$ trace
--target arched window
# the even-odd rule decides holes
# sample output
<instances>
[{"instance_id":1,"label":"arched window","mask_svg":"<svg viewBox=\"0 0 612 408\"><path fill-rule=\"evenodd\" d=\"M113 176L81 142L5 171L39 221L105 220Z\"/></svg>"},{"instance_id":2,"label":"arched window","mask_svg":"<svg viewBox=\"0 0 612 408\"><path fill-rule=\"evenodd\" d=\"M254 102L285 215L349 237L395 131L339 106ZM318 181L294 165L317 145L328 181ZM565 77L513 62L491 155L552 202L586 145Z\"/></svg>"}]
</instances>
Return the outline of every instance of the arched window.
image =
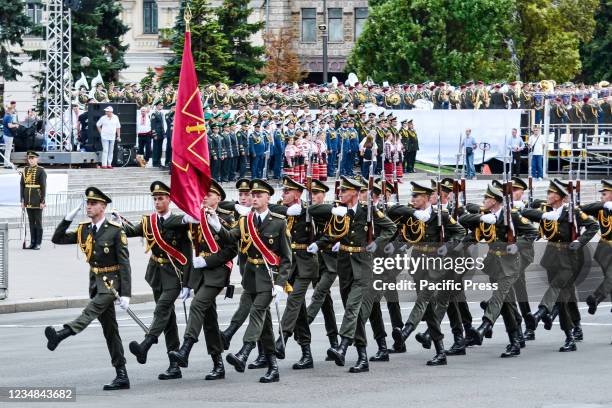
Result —
<instances>
[{"instance_id":1,"label":"arched window","mask_svg":"<svg viewBox=\"0 0 612 408\"><path fill-rule=\"evenodd\" d=\"M157 5L155 0L144 0L143 7L143 34L158 34L158 12Z\"/></svg>"}]
</instances>

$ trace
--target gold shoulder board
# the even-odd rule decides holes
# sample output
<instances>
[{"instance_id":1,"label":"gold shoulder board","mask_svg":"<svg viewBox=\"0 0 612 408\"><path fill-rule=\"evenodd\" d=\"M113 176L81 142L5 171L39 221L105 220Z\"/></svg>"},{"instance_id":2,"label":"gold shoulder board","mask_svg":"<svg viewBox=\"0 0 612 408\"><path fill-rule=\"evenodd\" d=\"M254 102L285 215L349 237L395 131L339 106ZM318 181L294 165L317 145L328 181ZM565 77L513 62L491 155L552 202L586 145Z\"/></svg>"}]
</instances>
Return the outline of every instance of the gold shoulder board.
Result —
<instances>
[{"instance_id":1,"label":"gold shoulder board","mask_svg":"<svg viewBox=\"0 0 612 408\"><path fill-rule=\"evenodd\" d=\"M277 213L271 212L270 215L276 218L283 219L287 218L285 216Z\"/></svg>"}]
</instances>

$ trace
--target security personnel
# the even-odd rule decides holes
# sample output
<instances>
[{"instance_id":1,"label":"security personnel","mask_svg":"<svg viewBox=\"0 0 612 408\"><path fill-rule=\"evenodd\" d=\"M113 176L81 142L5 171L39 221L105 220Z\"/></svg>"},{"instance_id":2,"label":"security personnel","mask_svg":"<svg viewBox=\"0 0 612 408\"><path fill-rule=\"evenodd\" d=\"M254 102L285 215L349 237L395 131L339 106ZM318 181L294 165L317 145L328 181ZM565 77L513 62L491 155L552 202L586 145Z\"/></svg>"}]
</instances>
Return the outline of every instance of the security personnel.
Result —
<instances>
[{"instance_id":1,"label":"security personnel","mask_svg":"<svg viewBox=\"0 0 612 408\"><path fill-rule=\"evenodd\" d=\"M346 126L347 122L343 118L340 122L340 127L337 132L339 139L338 143L342 143L341 148L342 154L339 165L341 166L340 171L340 175L349 176L353 170L354 162L351 162L351 144L350 135Z\"/></svg>"},{"instance_id":2,"label":"security personnel","mask_svg":"<svg viewBox=\"0 0 612 408\"><path fill-rule=\"evenodd\" d=\"M363 304L363 298L372 280L373 254L378 247L384 247L396 232L396 226L381 211L371 208L372 213L368 217L368 208L367 204L359 202L359 193L362 188L361 183L343 176L340 186L340 199L343 206L331 208L331 214L343 218L338 229L342 230L343 234L326 234L313 244L318 248L325 248L331 246L338 250L338 261L337 265L340 282L340 291L345 310L340 331L341 340L337 348L330 348L327 352L328 356L333 359L338 366L344 366L346 352L351 343L355 342L358 354L358 359L355 365L348 372L357 373L369 371L367 352L367 339L364 325L371 312L371 304ZM374 239L374 230L377 226L380 232ZM369 222L368 218L371 218L373 226ZM370 243L369 237L373 238Z\"/></svg>"},{"instance_id":3,"label":"security personnel","mask_svg":"<svg viewBox=\"0 0 612 408\"><path fill-rule=\"evenodd\" d=\"M211 164L211 175L214 180L219 181L221 180L221 166L223 158L223 154L222 141L221 137L219 133L219 128L216 123L212 123L209 125L211 132L210 136L208 139L209 148Z\"/></svg>"},{"instance_id":4,"label":"security personnel","mask_svg":"<svg viewBox=\"0 0 612 408\"><path fill-rule=\"evenodd\" d=\"M272 301L278 302L284 291L291 266L291 257L290 238L287 232L287 222L284 216L271 212L268 206L269 199L274 193L274 189L265 180L255 179L249 183L253 197L253 210L246 216L240 218L238 225L230 229L223 227L215 215L207 215L207 219L212 228L217 231L223 244L239 242L241 247L246 249L247 261L242 278L242 289L250 295L252 302L249 317L249 323L243 338L243 346L237 354L227 354L226 360L239 372L244 372L246 362L257 341L261 340L269 369L260 379L261 383L279 382L278 366L275 355L274 335L269 307Z\"/></svg>"},{"instance_id":5,"label":"security personnel","mask_svg":"<svg viewBox=\"0 0 612 408\"><path fill-rule=\"evenodd\" d=\"M90 266L89 281L89 289L90 301L78 318L63 325L63 329L57 331L50 325L44 330L48 341L47 348L53 351L61 341L84 330L93 320L98 319L102 327L113 366L116 370L116 378L109 384L104 385L103 390L130 389L130 384L125 365L126 361L113 305L117 304L124 310L128 310L131 293L131 273L127 237L121 225L105 219L105 210L111 199L96 187L88 187L85 191L87 202L87 215L92 221L80 223L75 231L67 232L68 228L80 210L80 206L71 211L58 226L52 238L52 242L59 245L70 244L78 244ZM121 298L116 299L111 290L106 287L103 278L107 278Z\"/></svg>"},{"instance_id":6,"label":"security personnel","mask_svg":"<svg viewBox=\"0 0 612 408\"><path fill-rule=\"evenodd\" d=\"M20 188L21 204L26 210L28 217L30 232L30 246L26 249L32 249L39 250L42 242L43 233L42 222L42 213L45 206L46 184L46 172L38 163L39 154L34 151L27 151L28 166L25 167L21 175Z\"/></svg>"},{"instance_id":7,"label":"security personnel","mask_svg":"<svg viewBox=\"0 0 612 408\"><path fill-rule=\"evenodd\" d=\"M169 106L170 110L166 115L166 136L165 134L166 140L165 165L171 172L172 156L172 137L176 107L176 103L172 102Z\"/></svg>"},{"instance_id":8,"label":"security personnel","mask_svg":"<svg viewBox=\"0 0 612 408\"><path fill-rule=\"evenodd\" d=\"M476 242L485 241L488 245L488 253L483 262L484 266L483 271L488 275L491 282L497 283L497 288L493 292L492 297L488 300L481 326L469 333L477 345L481 345L484 337L492 328L499 315L503 316L510 343L505 352L501 353L502 358L512 357L520 355L520 338L519 333L520 327L516 320L515 302L506 300L520 274L521 263L518 243L520 239L532 242L537 238L537 231L526 218L520 216L518 210L511 210L511 224L506 225L505 216L506 209L502 204L504 199L502 191L492 186L488 186L484 196L483 208L480 214L464 214L460 219L460 223L474 232ZM508 240L509 228L513 231L516 243Z\"/></svg>"},{"instance_id":9,"label":"security personnel","mask_svg":"<svg viewBox=\"0 0 612 408\"><path fill-rule=\"evenodd\" d=\"M240 149L238 137L236 133L236 125L234 121L230 123L229 133L231 141L231 150L232 160L229 167L229 176L228 181L232 182L236 182L236 172L238 168L240 157Z\"/></svg>"},{"instance_id":10,"label":"security personnel","mask_svg":"<svg viewBox=\"0 0 612 408\"><path fill-rule=\"evenodd\" d=\"M195 250L195 255L193 259L193 268L187 271L183 278L183 287L181 297L184 302L190 295L190 288L195 292L190 307L189 316L185 331L183 343L178 351L172 351L168 353L171 361L177 363L179 367L187 367L189 355L193 346L198 340L200 332L204 329L207 350L213 361L213 368L204 380L216 380L225 378L225 373L222 356L223 350L223 343L219 329L216 307L216 296L227 286L226 296L232 297L233 288L230 284L230 276L233 265L232 260L237 254L236 242L222 242L219 235L215 233L209 224L207 218L202 217L200 224L192 223L190 233L193 238ZM204 200L205 211L213 213L218 224L230 229L234 224L233 212L219 207L219 202L225 200L226 194L220 185L212 180L210 188Z\"/></svg>"},{"instance_id":11,"label":"security personnel","mask_svg":"<svg viewBox=\"0 0 612 408\"><path fill-rule=\"evenodd\" d=\"M240 123L241 128L236 134L238 142L239 153L238 160L238 164L239 178L242 179L246 176L249 153L249 149L248 122L244 121Z\"/></svg>"},{"instance_id":12,"label":"security personnel","mask_svg":"<svg viewBox=\"0 0 612 408\"><path fill-rule=\"evenodd\" d=\"M359 142L360 142L358 133L354 126L355 122L352 118L349 118L346 123L347 123L347 131L349 136L350 144L350 151L347 166L348 173L350 177L353 177L353 173L356 154L359 152Z\"/></svg>"},{"instance_id":13,"label":"security personnel","mask_svg":"<svg viewBox=\"0 0 612 408\"><path fill-rule=\"evenodd\" d=\"M233 164L234 156L234 148L232 138L229 131L230 123L226 122L222 126L221 138L222 152L222 163L221 167L222 169L220 178L221 182L227 182L232 181L233 177L231 173L231 169Z\"/></svg>"},{"instance_id":14,"label":"security personnel","mask_svg":"<svg viewBox=\"0 0 612 408\"><path fill-rule=\"evenodd\" d=\"M183 216L171 212L169 207L170 203L170 188L161 181L154 181L149 188L155 205L155 213L150 215L144 215L139 223L135 224L124 222L123 228L128 237L143 237L145 241L146 251L151 253L144 278L153 290L154 299L156 304L149 332L141 343L133 341L129 344L130 351L137 357L137 361L141 364L145 364L148 352L152 345L157 343L160 335L164 333L167 352L178 350L180 344L174 307L174 303L180 293L183 274L191 268L192 252L192 246L188 236L187 225L183 223ZM171 361L169 368L157 377L161 380L181 378L181 371L177 364Z\"/></svg>"},{"instance_id":15,"label":"security personnel","mask_svg":"<svg viewBox=\"0 0 612 408\"><path fill-rule=\"evenodd\" d=\"M265 155L268 149L268 141L261 129L261 123L257 122L254 126L254 130L249 137L249 154L253 157L251 169L251 174L253 179L257 179L262 177L264 165Z\"/></svg>"},{"instance_id":16,"label":"security personnel","mask_svg":"<svg viewBox=\"0 0 612 408\"><path fill-rule=\"evenodd\" d=\"M161 161L163 142L165 137L164 124L164 119L162 110L163 106L163 100L158 100L155 105L155 109L151 115L151 129L153 133L153 141L152 164L155 167L161 167Z\"/></svg>"},{"instance_id":17,"label":"security personnel","mask_svg":"<svg viewBox=\"0 0 612 408\"><path fill-rule=\"evenodd\" d=\"M402 129L402 139L404 146L404 155L405 167L404 171L408 173L413 173L416 171L414 170L416 159L416 155L419 148L418 137L414 127L413 121L409 120L407 123L407 129ZM406 136L408 142L404 142Z\"/></svg>"},{"instance_id":18,"label":"security personnel","mask_svg":"<svg viewBox=\"0 0 612 408\"><path fill-rule=\"evenodd\" d=\"M581 249L591 240L598 230L598 223L578 208L575 208L575 223L569 219L569 206L564 205L563 200L569 195L563 185L556 179L550 182L547 193L547 202L538 209L524 209L521 214L532 221L540 224L540 234L542 238L546 238L548 242L540 263L548 272L549 285L535 313L529 315L525 322L529 329L535 330L540 320L544 321L546 330L550 330L554 316L558 313L561 329L565 332L566 340L559 352L568 352L577 350L574 330L576 326L568 308L568 303L575 294L575 280L584 261ZM585 231L573 240L572 227L579 231L584 227Z\"/></svg>"},{"instance_id":19,"label":"security personnel","mask_svg":"<svg viewBox=\"0 0 612 408\"><path fill-rule=\"evenodd\" d=\"M282 131L282 122L276 122L276 128L273 132L273 143L272 154L274 165L273 169L274 177L277 180L281 178L281 172L283 164L284 145L284 141Z\"/></svg>"},{"instance_id":20,"label":"security personnel","mask_svg":"<svg viewBox=\"0 0 612 408\"><path fill-rule=\"evenodd\" d=\"M340 150L340 138L336 136L339 134L333 126L333 121L329 120L328 122L329 126L326 131L326 143L328 151L327 160L327 173L328 177L334 177L336 173L337 159L338 153Z\"/></svg>"},{"instance_id":21,"label":"security personnel","mask_svg":"<svg viewBox=\"0 0 612 408\"><path fill-rule=\"evenodd\" d=\"M421 258L444 257L450 251L455 249L465 234L464 229L452 217L447 210L442 209L440 214L429 202L434 189L411 181L412 187L412 206L396 205L389 210L389 217L402 226L401 232L406 244L413 247L412 256ZM423 317L427 323L428 329L436 350L436 355L426 363L431 366L446 365L446 357L440 323L435 314L435 308L437 301L434 290L428 285L422 288L422 281L437 282L441 281L446 271L434 267L428 269L424 266L414 271L415 282L419 288L415 304L408 319L402 328L394 326L392 334L396 344L403 344L409 336L415 329ZM441 219L438 226L439 216Z\"/></svg>"}]
</instances>

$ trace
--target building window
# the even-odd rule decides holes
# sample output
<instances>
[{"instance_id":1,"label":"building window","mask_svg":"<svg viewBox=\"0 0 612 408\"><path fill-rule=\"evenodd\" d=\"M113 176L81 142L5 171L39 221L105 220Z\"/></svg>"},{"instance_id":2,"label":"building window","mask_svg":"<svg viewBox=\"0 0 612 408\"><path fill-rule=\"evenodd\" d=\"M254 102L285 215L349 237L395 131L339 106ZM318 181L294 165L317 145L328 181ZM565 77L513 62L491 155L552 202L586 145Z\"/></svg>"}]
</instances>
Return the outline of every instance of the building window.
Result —
<instances>
[{"instance_id":1,"label":"building window","mask_svg":"<svg viewBox=\"0 0 612 408\"><path fill-rule=\"evenodd\" d=\"M158 12L157 5L155 0L145 0L143 4L143 34L158 34Z\"/></svg>"},{"instance_id":2,"label":"building window","mask_svg":"<svg viewBox=\"0 0 612 408\"><path fill-rule=\"evenodd\" d=\"M305 43L312 43L316 42L316 8L303 8L302 11L301 41Z\"/></svg>"},{"instance_id":3,"label":"building window","mask_svg":"<svg viewBox=\"0 0 612 408\"><path fill-rule=\"evenodd\" d=\"M328 11L329 38L329 42L342 42L343 40L342 12L342 8L329 8Z\"/></svg>"},{"instance_id":4,"label":"building window","mask_svg":"<svg viewBox=\"0 0 612 408\"><path fill-rule=\"evenodd\" d=\"M27 3L26 4L26 15L30 18L34 25L37 25L41 23L42 18L43 8L42 4L35 2L29 2Z\"/></svg>"},{"instance_id":5,"label":"building window","mask_svg":"<svg viewBox=\"0 0 612 408\"><path fill-rule=\"evenodd\" d=\"M360 36L368 16L368 8L366 7L361 7L359 8L355 8L355 33L354 31L355 41Z\"/></svg>"}]
</instances>

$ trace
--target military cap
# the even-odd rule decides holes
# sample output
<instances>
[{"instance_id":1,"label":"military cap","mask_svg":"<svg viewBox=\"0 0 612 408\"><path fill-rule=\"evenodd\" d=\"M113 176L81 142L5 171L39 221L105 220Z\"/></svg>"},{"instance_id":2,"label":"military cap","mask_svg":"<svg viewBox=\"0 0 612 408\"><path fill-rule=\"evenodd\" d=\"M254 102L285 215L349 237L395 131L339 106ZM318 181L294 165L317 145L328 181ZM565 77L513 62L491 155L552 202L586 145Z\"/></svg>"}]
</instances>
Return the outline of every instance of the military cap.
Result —
<instances>
[{"instance_id":1,"label":"military cap","mask_svg":"<svg viewBox=\"0 0 612 408\"><path fill-rule=\"evenodd\" d=\"M610 181L606 180L601 180L602 186L602 187L599 191L599 192L608 191L612 191L612 184Z\"/></svg>"},{"instance_id":2,"label":"military cap","mask_svg":"<svg viewBox=\"0 0 612 408\"><path fill-rule=\"evenodd\" d=\"M484 194L485 198L492 198L496 200L497 201L502 202L503 200L503 196L502 191L492 185L487 185L487 189Z\"/></svg>"},{"instance_id":3,"label":"military cap","mask_svg":"<svg viewBox=\"0 0 612 408\"><path fill-rule=\"evenodd\" d=\"M209 187L209 192L212 192L220 196L222 202L226 197L226 194L224 190L219 183L214 180L211 180L210 189Z\"/></svg>"},{"instance_id":4,"label":"military cap","mask_svg":"<svg viewBox=\"0 0 612 408\"><path fill-rule=\"evenodd\" d=\"M441 189L449 193L453 191L454 179L449 177L446 177L441 180ZM432 179L432 188L437 189L437 184L435 179Z\"/></svg>"},{"instance_id":5,"label":"military cap","mask_svg":"<svg viewBox=\"0 0 612 408\"><path fill-rule=\"evenodd\" d=\"M213 122L209 124L210 129L212 130L212 129L217 127L217 124Z\"/></svg>"},{"instance_id":6,"label":"military cap","mask_svg":"<svg viewBox=\"0 0 612 408\"><path fill-rule=\"evenodd\" d=\"M382 182L381 184L382 178L378 178L374 180L373 191L377 194L382 194ZM385 182L386 186L385 187L387 192L393 193L394 191L394 187L392 183L387 180Z\"/></svg>"},{"instance_id":7,"label":"military cap","mask_svg":"<svg viewBox=\"0 0 612 408\"><path fill-rule=\"evenodd\" d=\"M528 188L527 182L526 184L525 181L518 177L512 177L512 187L524 190L527 190Z\"/></svg>"},{"instance_id":8,"label":"military cap","mask_svg":"<svg viewBox=\"0 0 612 408\"><path fill-rule=\"evenodd\" d=\"M547 192L551 193L555 193L562 197L562 198L566 196L567 192L564 187L559 181L555 179L556 180L551 180L548 188Z\"/></svg>"},{"instance_id":9,"label":"military cap","mask_svg":"<svg viewBox=\"0 0 612 408\"><path fill-rule=\"evenodd\" d=\"M261 127L261 122L256 122L254 125L254 127Z\"/></svg>"},{"instance_id":10,"label":"military cap","mask_svg":"<svg viewBox=\"0 0 612 408\"><path fill-rule=\"evenodd\" d=\"M303 185L295 181L291 178L287 176L284 176L282 182L282 187L285 189L290 189L302 191L306 189L307 188Z\"/></svg>"},{"instance_id":11,"label":"military cap","mask_svg":"<svg viewBox=\"0 0 612 408\"><path fill-rule=\"evenodd\" d=\"M26 154L28 158L33 157L39 157L39 155L36 151L30 150L26 152Z\"/></svg>"},{"instance_id":12,"label":"military cap","mask_svg":"<svg viewBox=\"0 0 612 408\"><path fill-rule=\"evenodd\" d=\"M504 187L502 183L498 180L492 180L492 186L500 190L503 190Z\"/></svg>"},{"instance_id":13,"label":"military cap","mask_svg":"<svg viewBox=\"0 0 612 408\"><path fill-rule=\"evenodd\" d=\"M273 195L274 193L274 188L269 184L265 181L260 179L253 179L250 183L250 188L252 193L257 192L262 192L270 194L268 195Z\"/></svg>"},{"instance_id":14,"label":"military cap","mask_svg":"<svg viewBox=\"0 0 612 408\"><path fill-rule=\"evenodd\" d=\"M325 193L329 191L329 187L325 184L319 180L314 179L316 180L312 180L310 190L313 192L321 192Z\"/></svg>"},{"instance_id":15,"label":"military cap","mask_svg":"<svg viewBox=\"0 0 612 408\"><path fill-rule=\"evenodd\" d=\"M150 186L151 195L153 196L158 195L170 195L170 187L168 186L164 183L160 181L154 181Z\"/></svg>"},{"instance_id":16,"label":"military cap","mask_svg":"<svg viewBox=\"0 0 612 408\"><path fill-rule=\"evenodd\" d=\"M358 175L354 177L354 180L360 183L361 187L364 188L368 188L368 180L366 180L362 175Z\"/></svg>"},{"instance_id":17,"label":"military cap","mask_svg":"<svg viewBox=\"0 0 612 408\"><path fill-rule=\"evenodd\" d=\"M88 187L85 191L85 193L87 201L91 200L95 201L99 201L107 203L107 204L112 202L111 198L109 197L96 187Z\"/></svg>"},{"instance_id":18,"label":"military cap","mask_svg":"<svg viewBox=\"0 0 612 408\"><path fill-rule=\"evenodd\" d=\"M349 190L354 190L358 191L362 189L363 187L361 183L359 181L350 179L346 176L342 176L341 179L340 189Z\"/></svg>"},{"instance_id":19,"label":"military cap","mask_svg":"<svg viewBox=\"0 0 612 408\"><path fill-rule=\"evenodd\" d=\"M412 187L412 194L423 194L430 195L433 193L433 189L429 187L424 186L416 182L412 181L411 183Z\"/></svg>"},{"instance_id":20,"label":"military cap","mask_svg":"<svg viewBox=\"0 0 612 408\"><path fill-rule=\"evenodd\" d=\"M251 190L250 187L250 181L246 178L242 178L238 180L237 181L235 185L236 189L240 192L248 192Z\"/></svg>"},{"instance_id":21,"label":"military cap","mask_svg":"<svg viewBox=\"0 0 612 408\"><path fill-rule=\"evenodd\" d=\"M155 101L154 106L156 106L160 104L164 104L163 103L162 99L157 99L159 100Z\"/></svg>"}]
</instances>

